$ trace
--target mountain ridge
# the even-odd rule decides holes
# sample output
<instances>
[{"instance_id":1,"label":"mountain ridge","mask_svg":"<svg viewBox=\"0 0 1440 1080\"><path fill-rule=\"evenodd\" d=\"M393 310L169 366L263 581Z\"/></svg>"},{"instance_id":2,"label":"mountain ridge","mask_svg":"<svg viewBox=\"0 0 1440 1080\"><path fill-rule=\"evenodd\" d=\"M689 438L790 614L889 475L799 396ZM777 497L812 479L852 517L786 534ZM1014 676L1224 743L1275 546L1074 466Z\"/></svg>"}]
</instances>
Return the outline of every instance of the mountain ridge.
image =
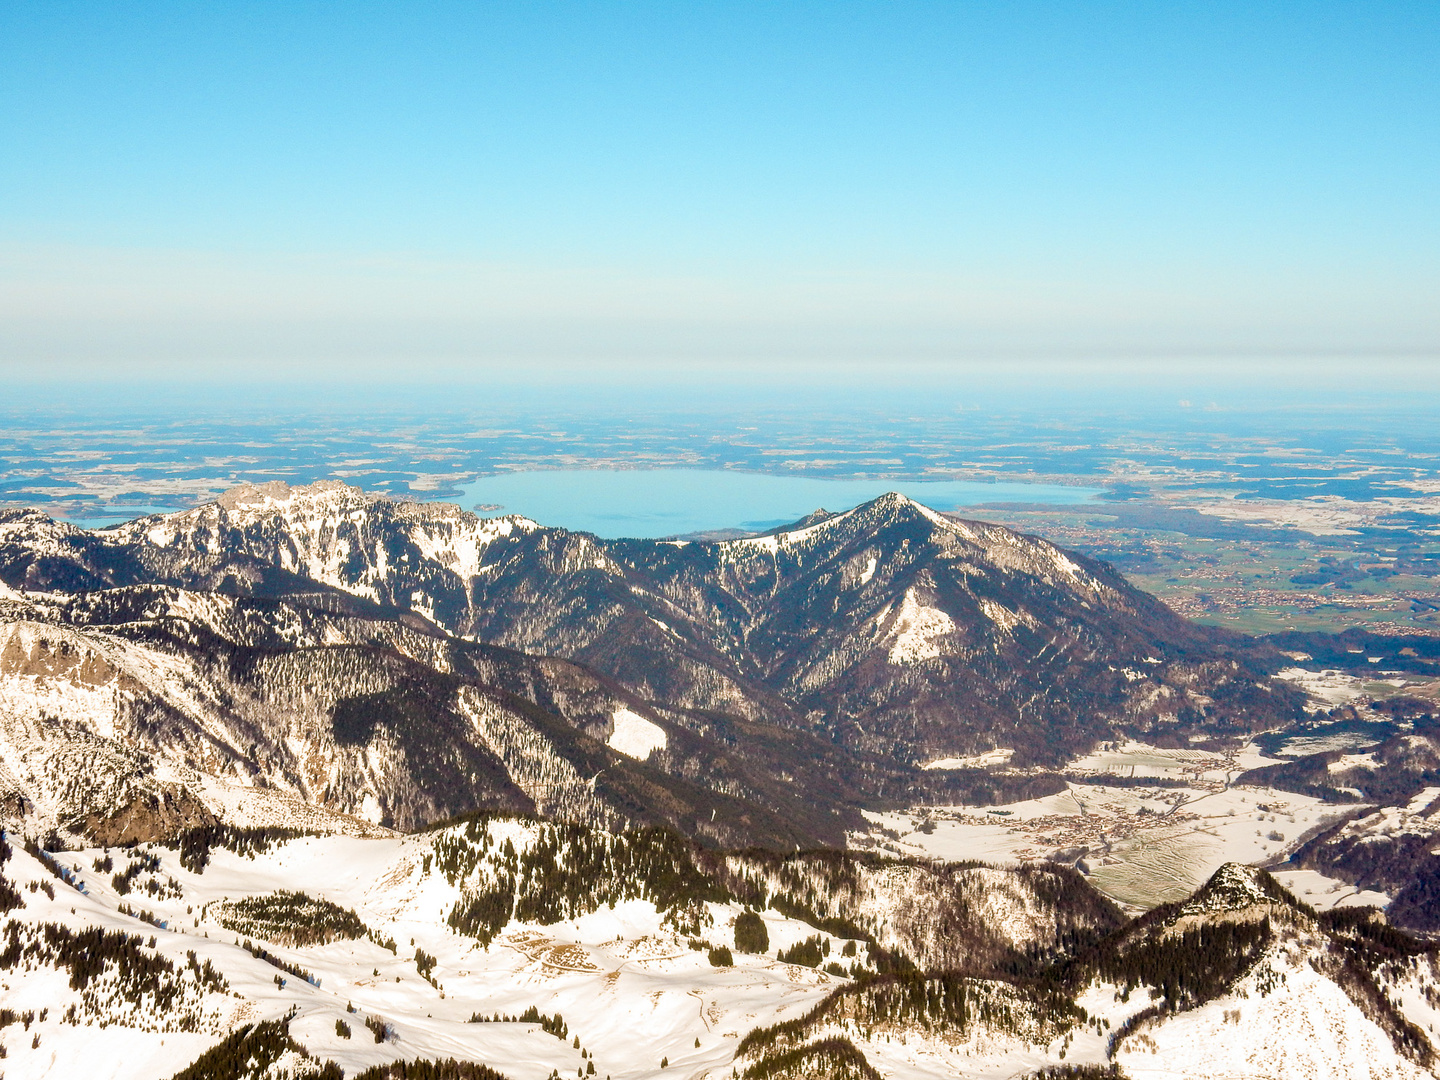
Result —
<instances>
[{"instance_id":1,"label":"mountain ridge","mask_svg":"<svg viewBox=\"0 0 1440 1080\"><path fill-rule=\"evenodd\" d=\"M1296 704L1249 663L1236 638L1188 623L1102 564L986 523L954 521L893 492L844 512L758 537L714 542L603 540L514 518L480 518L447 504L398 503L331 482L300 489L242 488L218 502L176 514L150 516L94 534L66 533L67 542L82 549L71 578L89 567L98 586L159 580L274 596L320 591L420 618L450 634L577 660L616 679L658 706L725 713L808 730L910 761L983 752L999 738L1019 739L1017 763L1056 764L1069 737L1047 740L1028 728L1078 724L1077 745L1116 721L1160 731L1165 724L1225 726L1243 713L1290 716ZM37 588L67 577L55 544L36 558L0 542L0 578ZM1079 666L1088 666L1084 686L1065 685ZM987 691L943 689L968 682Z\"/></svg>"}]
</instances>

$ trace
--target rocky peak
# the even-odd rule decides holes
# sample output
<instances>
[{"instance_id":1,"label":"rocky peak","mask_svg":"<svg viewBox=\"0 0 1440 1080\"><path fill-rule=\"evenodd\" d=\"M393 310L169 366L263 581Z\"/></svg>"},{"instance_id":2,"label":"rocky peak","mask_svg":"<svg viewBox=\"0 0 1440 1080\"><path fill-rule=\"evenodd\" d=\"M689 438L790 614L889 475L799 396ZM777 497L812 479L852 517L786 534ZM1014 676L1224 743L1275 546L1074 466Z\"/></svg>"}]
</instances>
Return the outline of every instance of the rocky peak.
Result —
<instances>
[{"instance_id":1,"label":"rocky peak","mask_svg":"<svg viewBox=\"0 0 1440 1080\"><path fill-rule=\"evenodd\" d=\"M227 510L255 507L267 507L277 503L288 503L295 499L340 492L352 492L356 495L363 495L360 489L350 487L338 481L320 481L309 485L293 486L283 481L276 480L259 484L245 484L226 490L213 501Z\"/></svg>"},{"instance_id":2,"label":"rocky peak","mask_svg":"<svg viewBox=\"0 0 1440 1080\"><path fill-rule=\"evenodd\" d=\"M1222 865L1202 888L1182 905L1178 913L1180 917L1246 912L1254 909L1280 906L1291 907L1294 902L1269 873L1259 868L1235 862L1229 862Z\"/></svg>"},{"instance_id":3,"label":"rocky peak","mask_svg":"<svg viewBox=\"0 0 1440 1080\"><path fill-rule=\"evenodd\" d=\"M935 511L898 492L891 491L855 508L850 515L856 525L863 525L870 528L883 528L888 526L923 522L948 530L953 529L954 525L951 521Z\"/></svg>"}]
</instances>

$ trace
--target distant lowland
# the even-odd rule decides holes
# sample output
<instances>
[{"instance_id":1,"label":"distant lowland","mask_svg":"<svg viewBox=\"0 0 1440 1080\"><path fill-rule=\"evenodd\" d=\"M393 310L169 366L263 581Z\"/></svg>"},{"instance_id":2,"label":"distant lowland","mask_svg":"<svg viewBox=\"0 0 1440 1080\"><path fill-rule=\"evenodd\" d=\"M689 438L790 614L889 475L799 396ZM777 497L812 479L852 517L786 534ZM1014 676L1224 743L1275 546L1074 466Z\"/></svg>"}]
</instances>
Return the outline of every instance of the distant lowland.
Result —
<instances>
[{"instance_id":1,"label":"distant lowland","mask_svg":"<svg viewBox=\"0 0 1440 1080\"><path fill-rule=\"evenodd\" d=\"M353 417L340 413L216 417L198 409L193 417L70 413L18 416L0 435L0 506L40 508L59 519L94 528L200 505L239 483L343 481L402 500L454 502L487 515L514 513L603 537L726 539L764 531L818 507L844 507L895 489L921 502L1034 534L1103 560L1189 618L1250 633L1366 631L1401 635L1440 629L1440 492L1431 478L1440 444L1424 410L1369 409L1343 402L1324 408L1253 412L1158 408L1144 416L1077 409L1067 414L933 409L818 411L811 417L754 410L649 414L559 404L548 410Z\"/></svg>"}]
</instances>

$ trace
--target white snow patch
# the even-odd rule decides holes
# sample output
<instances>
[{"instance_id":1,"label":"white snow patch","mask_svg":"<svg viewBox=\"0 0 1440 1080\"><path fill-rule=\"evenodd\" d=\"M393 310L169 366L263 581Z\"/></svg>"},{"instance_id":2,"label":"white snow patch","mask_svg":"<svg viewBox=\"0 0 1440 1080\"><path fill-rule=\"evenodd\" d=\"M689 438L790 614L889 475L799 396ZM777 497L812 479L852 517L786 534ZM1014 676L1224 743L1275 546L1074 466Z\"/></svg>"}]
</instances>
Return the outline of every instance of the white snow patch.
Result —
<instances>
[{"instance_id":1,"label":"white snow patch","mask_svg":"<svg viewBox=\"0 0 1440 1080\"><path fill-rule=\"evenodd\" d=\"M1413 797L1407 807L1407 813L1414 814L1422 814L1440 795L1440 787L1425 787L1420 793Z\"/></svg>"},{"instance_id":2,"label":"white snow patch","mask_svg":"<svg viewBox=\"0 0 1440 1080\"><path fill-rule=\"evenodd\" d=\"M1349 704L1363 695L1361 680L1335 669L1328 669L1317 672L1296 666L1279 670L1276 677L1292 683L1305 692L1311 700L1307 708L1313 711Z\"/></svg>"},{"instance_id":3,"label":"white snow patch","mask_svg":"<svg viewBox=\"0 0 1440 1080\"><path fill-rule=\"evenodd\" d=\"M1012 611L1001 604L989 598L981 598L978 604L985 616L998 626L1002 630L1008 633L1021 623L1030 623L1030 618L1026 613Z\"/></svg>"},{"instance_id":4,"label":"white snow patch","mask_svg":"<svg viewBox=\"0 0 1440 1080\"><path fill-rule=\"evenodd\" d=\"M900 493L891 493L898 501L909 506L918 511L928 520L933 523L949 530L959 531L954 522L928 507Z\"/></svg>"},{"instance_id":5,"label":"white snow patch","mask_svg":"<svg viewBox=\"0 0 1440 1080\"><path fill-rule=\"evenodd\" d=\"M1313 870L1271 870L1271 874L1281 885L1299 899L1318 909L1358 906L1371 906L1383 909L1390 903L1391 897L1384 892L1363 889Z\"/></svg>"},{"instance_id":6,"label":"white snow patch","mask_svg":"<svg viewBox=\"0 0 1440 1080\"><path fill-rule=\"evenodd\" d=\"M922 604L915 596L914 589L906 591L900 608L891 626L891 631L895 636L889 652L889 662L897 665L912 664L938 657L942 651L936 639L955 631L956 625L950 616L942 610Z\"/></svg>"},{"instance_id":7,"label":"white snow patch","mask_svg":"<svg viewBox=\"0 0 1440 1080\"><path fill-rule=\"evenodd\" d=\"M1351 754L1345 755L1327 764L1327 772L1334 773L1348 771L1352 769L1361 768L1373 771L1378 768L1378 764L1373 753Z\"/></svg>"},{"instance_id":8,"label":"white snow patch","mask_svg":"<svg viewBox=\"0 0 1440 1080\"><path fill-rule=\"evenodd\" d=\"M724 546L745 550L753 549L767 552L773 556L777 551L779 542L774 534L760 537L745 538L724 542Z\"/></svg>"},{"instance_id":9,"label":"white snow patch","mask_svg":"<svg viewBox=\"0 0 1440 1080\"><path fill-rule=\"evenodd\" d=\"M1077 582L1083 580L1081 568L1071 560L1058 548L1051 547L1051 557L1055 566Z\"/></svg>"},{"instance_id":10,"label":"white snow patch","mask_svg":"<svg viewBox=\"0 0 1440 1080\"><path fill-rule=\"evenodd\" d=\"M977 755L962 757L950 757L938 759L925 764L921 767L926 770L947 770L985 767L1003 765L1009 762L1015 752L1012 748L996 748Z\"/></svg>"},{"instance_id":11,"label":"white snow patch","mask_svg":"<svg viewBox=\"0 0 1440 1080\"><path fill-rule=\"evenodd\" d=\"M657 725L631 710L623 707L615 710L613 714L613 731L606 743L611 749L637 760L645 761L653 751L664 749L667 745L666 732Z\"/></svg>"},{"instance_id":12,"label":"white snow patch","mask_svg":"<svg viewBox=\"0 0 1440 1080\"><path fill-rule=\"evenodd\" d=\"M758 550L774 555L782 548L790 548L831 530L855 514L855 509L826 518L800 529L757 537L750 537L720 542L717 546L720 550L728 552L745 552Z\"/></svg>"}]
</instances>

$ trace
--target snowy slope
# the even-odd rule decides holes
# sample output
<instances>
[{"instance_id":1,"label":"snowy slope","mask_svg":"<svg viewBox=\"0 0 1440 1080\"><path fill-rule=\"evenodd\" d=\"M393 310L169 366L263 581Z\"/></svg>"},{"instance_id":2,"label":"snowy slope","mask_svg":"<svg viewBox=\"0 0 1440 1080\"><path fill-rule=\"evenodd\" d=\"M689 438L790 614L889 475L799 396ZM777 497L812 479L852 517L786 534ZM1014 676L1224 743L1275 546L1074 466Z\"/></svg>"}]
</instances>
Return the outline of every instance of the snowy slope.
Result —
<instances>
[{"instance_id":1,"label":"snowy slope","mask_svg":"<svg viewBox=\"0 0 1440 1080\"><path fill-rule=\"evenodd\" d=\"M246 856L217 846L204 869L183 865L177 852L158 847L63 852L50 856L75 884L56 879L37 857L18 850L4 868L25 901L4 926L57 922L139 935L143 950L184 966L188 951L214 966L227 990L188 995L182 1007L155 1014L112 1006L67 1022L66 1009L78 999L55 966L0 965L0 1009L50 1011L27 1030L1 1029L8 1077L54 1076L71 1067L115 1079L165 1076L238 1024L284 1017L294 1009L289 1032L315 1057L337 1061L348 1071L400 1058L452 1056L486 1063L519 1080L532 1080L584 1066L577 1040L603 1077L658 1077L662 1058L687 1076L727 1073L739 1039L754 1027L801 1015L847 978L736 949L732 964L713 966L709 946L734 947L733 921L744 908L733 901L664 900L669 863L608 881L620 894L661 890L652 897L611 895L612 904L579 897L573 915L558 920L503 917L496 936L485 942L454 928L452 914L466 895L503 872L511 850L522 860L564 833L534 822L495 820L405 838L313 837L280 842ZM252 937L260 924L234 922L237 902L289 890L354 912L366 929L361 936L298 948ZM764 912L773 952L818 934L839 958L846 940L770 909ZM545 1016L563 1015L570 1038L559 1040L532 1022L469 1022L473 1014L517 1016L532 1006ZM549 891L605 884L551 873ZM372 1017L389 1025L390 1037L377 1044L363 1024ZM294 970L284 971L245 950L251 940ZM522 886L515 902L544 902L548 893L526 893ZM123 1033L91 1039L95 1023ZM116 881L136 866L122 894ZM337 1033L337 1021L350 1025L350 1038Z\"/></svg>"},{"instance_id":2,"label":"snowy slope","mask_svg":"<svg viewBox=\"0 0 1440 1080\"><path fill-rule=\"evenodd\" d=\"M270 837L238 834L198 856L151 845L42 854L16 850L2 868L15 893L0 925L0 1011L7 1077L90 1075L121 1080L168 1076L230 1032L261 1020L287 1021L290 1034L316 1062L336 1061L348 1074L396 1059L447 1058L482 1062L517 1080L581 1073L628 1078L724 1076L753 1067L774 1075L838 1076L835 1053L842 1043L885 1078L1004 1077L1058 1064L1118 1064L1135 1077L1422 1077L1435 1059L1429 1033L1440 1019L1440 970L1434 950L1392 936L1363 914L1321 922L1257 871L1229 865L1196 896L1113 931L1067 977L1030 980L996 971L958 974L942 949L937 970L877 976L868 926L886 927L887 911L866 912L865 895L894 907L924 891L904 866L831 867L830 879L858 883L831 905L853 915L854 932L826 914L823 928L792 913L805 906L790 886L826 877L813 863L778 872L773 864L706 860L682 841L651 833L611 834L520 819L484 818L408 837ZM1022 950L1048 941L1033 919L1057 884L998 869L956 882L937 869L927 891L949 888L950 904L925 916L932 930L894 951L928 968L936 932L977 940L974 926L1000 922ZM1196 973L1201 997L1170 999L1144 975L1186 955L1185 935L1237 926L1239 955L1217 957L1235 976ZM102 959L77 987L75 960L31 945L91 929L120 933L151 982ZM765 954L741 952L733 926L746 907L724 883L744 891L763 883L772 899L760 912L769 942ZM831 957L824 971L774 956L809 941ZM317 914L297 922L269 914L301 901ZM1052 929L1082 910L1063 904L1048 917ZM774 1071L786 1052L799 1052L798 1072ZM1149 950L1138 975L1124 959ZM1052 937L1038 955L1064 955ZM114 944L87 957L119 955Z\"/></svg>"},{"instance_id":3,"label":"snowy slope","mask_svg":"<svg viewBox=\"0 0 1440 1080\"><path fill-rule=\"evenodd\" d=\"M741 1046L742 1064L756 1075L840 1077L871 1075L908 1080L942 1076L1011 1077L1065 1065L1146 1078L1363 1078L1407 1080L1433 1075L1436 1056L1431 1037L1440 1015L1436 949L1392 933L1377 916L1350 912L1317 916L1253 868L1228 864L1187 902L1161 908L1104 938L1080 963L1026 980L937 973L857 983L839 989L799 1022L755 1031Z\"/></svg>"}]
</instances>

